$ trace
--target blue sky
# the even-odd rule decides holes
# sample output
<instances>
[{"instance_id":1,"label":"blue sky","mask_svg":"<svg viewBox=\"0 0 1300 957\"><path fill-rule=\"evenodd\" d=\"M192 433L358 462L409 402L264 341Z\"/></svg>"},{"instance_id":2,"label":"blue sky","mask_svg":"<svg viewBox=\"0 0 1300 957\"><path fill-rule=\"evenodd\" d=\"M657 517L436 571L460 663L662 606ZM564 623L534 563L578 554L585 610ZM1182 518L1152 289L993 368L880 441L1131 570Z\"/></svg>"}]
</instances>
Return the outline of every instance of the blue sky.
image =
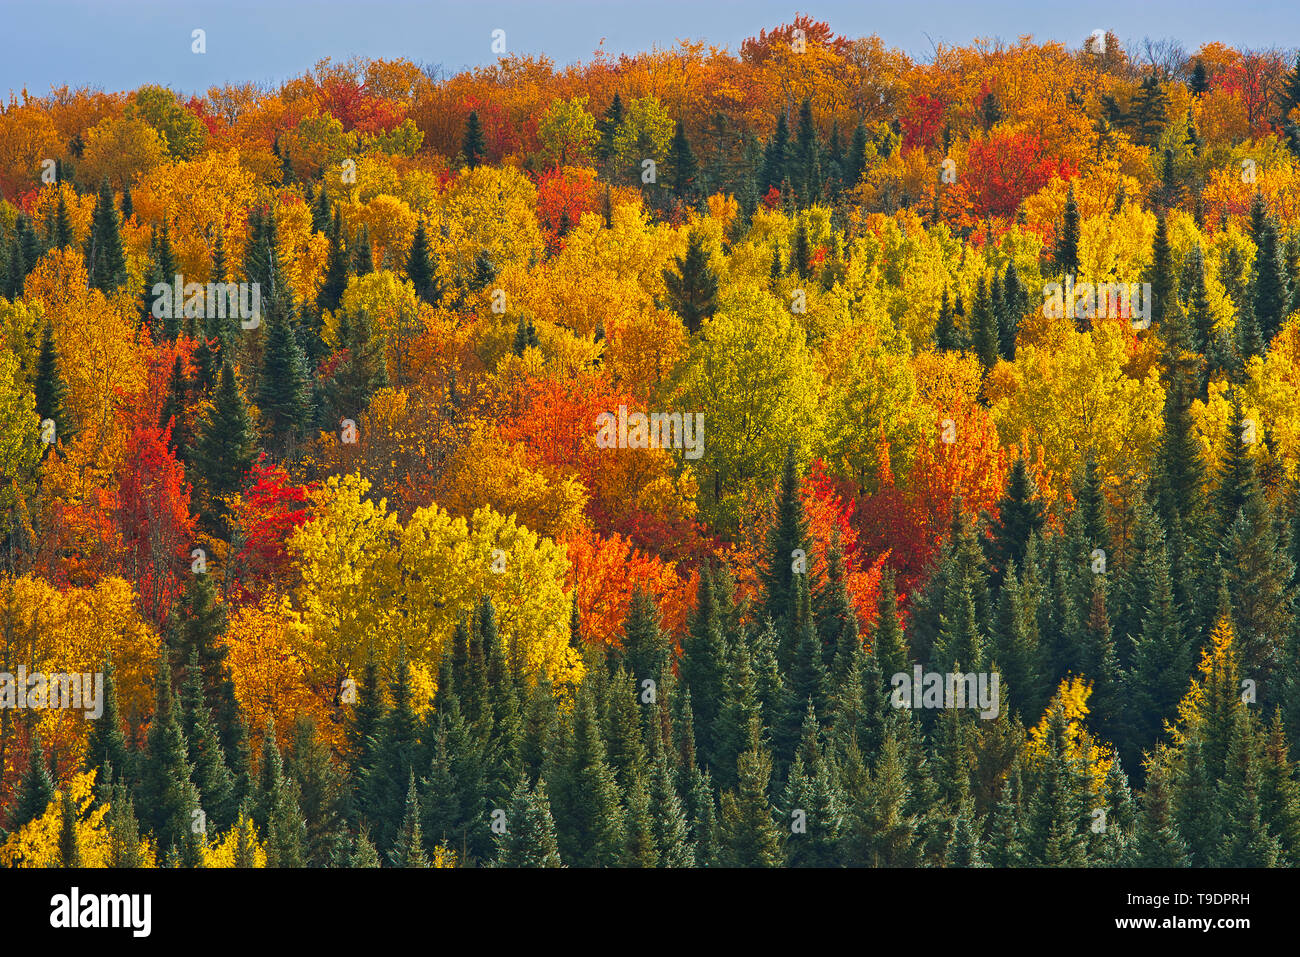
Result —
<instances>
[{"instance_id":1,"label":"blue sky","mask_svg":"<svg viewBox=\"0 0 1300 957\"><path fill-rule=\"evenodd\" d=\"M920 58L929 57L932 42L965 43L978 36L1014 42L1021 34L1078 45L1096 29L1113 29L1123 40L1174 37L1190 51L1213 39L1239 47L1300 46L1300 0L1120 0L1058 6L1053 0L851 0L794 5L766 0L475 0L471 2L409 0L0 0L7 35L0 49L0 96L24 87L37 96L62 83L121 90L156 82L190 93L231 82L275 82L303 72L323 57L403 57L457 70L492 61L491 31L503 28L510 53L545 54L560 64L589 59L598 46L612 54L635 52L689 38L737 49L743 39L806 12L849 37L877 33L889 44ZM207 54L191 53L191 30L206 30Z\"/></svg>"}]
</instances>

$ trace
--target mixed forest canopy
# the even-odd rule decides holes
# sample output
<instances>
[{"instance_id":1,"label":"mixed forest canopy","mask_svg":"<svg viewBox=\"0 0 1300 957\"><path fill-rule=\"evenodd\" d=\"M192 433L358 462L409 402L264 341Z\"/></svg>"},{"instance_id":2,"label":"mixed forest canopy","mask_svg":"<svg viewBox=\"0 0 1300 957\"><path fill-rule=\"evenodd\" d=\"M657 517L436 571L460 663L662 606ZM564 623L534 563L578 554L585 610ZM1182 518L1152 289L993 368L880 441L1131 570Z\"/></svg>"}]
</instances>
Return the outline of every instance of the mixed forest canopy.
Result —
<instances>
[{"instance_id":1,"label":"mixed forest canopy","mask_svg":"<svg viewBox=\"0 0 1300 957\"><path fill-rule=\"evenodd\" d=\"M729 51L696 43L569 66L514 55L454 76L403 61L327 61L276 88L239 84L206 91L61 89L12 97L0 115L0 861L7 866L1294 866L1300 863L1300 54L1123 40L942 46L929 63L802 16ZM100 715L50 705L56 675L101 679ZM927 674L994 690L991 708L921 693Z\"/></svg>"}]
</instances>

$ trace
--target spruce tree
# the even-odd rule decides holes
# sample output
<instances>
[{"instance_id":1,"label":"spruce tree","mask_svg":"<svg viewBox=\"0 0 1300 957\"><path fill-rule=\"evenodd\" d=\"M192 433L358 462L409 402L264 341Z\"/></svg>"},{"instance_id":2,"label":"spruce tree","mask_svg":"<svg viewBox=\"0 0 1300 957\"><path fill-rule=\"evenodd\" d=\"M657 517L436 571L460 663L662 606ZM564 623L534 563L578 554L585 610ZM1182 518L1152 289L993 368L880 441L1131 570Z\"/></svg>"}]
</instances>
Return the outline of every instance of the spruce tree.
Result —
<instances>
[{"instance_id":1,"label":"spruce tree","mask_svg":"<svg viewBox=\"0 0 1300 957\"><path fill-rule=\"evenodd\" d=\"M472 110L467 119L462 142L462 151L467 165L471 170L480 165L486 157L487 151L485 136L477 112Z\"/></svg>"},{"instance_id":2,"label":"spruce tree","mask_svg":"<svg viewBox=\"0 0 1300 957\"><path fill-rule=\"evenodd\" d=\"M39 730L32 731L31 744L27 769L19 784L13 809L10 815L9 832L17 832L27 824L43 815L56 795Z\"/></svg>"},{"instance_id":3,"label":"spruce tree","mask_svg":"<svg viewBox=\"0 0 1300 957\"><path fill-rule=\"evenodd\" d=\"M685 256L674 257L675 269L667 269L662 272L670 307L679 315L692 335L698 333L704 320L711 318L717 309L718 280L709 263L709 258L704 246L704 236L698 231L691 231Z\"/></svg>"},{"instance_id":4,"label":"spruce tree","mask_svg":"<svg viewBox=\"0 0 1300 957\"><path fill-rule=\"evenodd\" d=\"M405 868L429 868L429 862L424 849L420 821L420 809L413 770L409 775L405 803L405 812L396 843L388 858L394 867Z\"/></svg>"},{"instance_id":5,"label":"spruce tree","mask_svg":"<svg viewBox=\"0 0 1300 957\"><path fill-rule=\"evenodd\" d=\"M1064 277L1077 274L1079 266L1078 251L1080 235L1080 212L1074 195L1073 182L1068 188L1062 225L1058 238L1055 253L1055 265L1058 274Z\"/></svg>"},{"instance_id":6,"label":"spruce tree","mask_svg":"<svg viewBox=\"0 0 1300 957\"><path fill-rule=\"evenodd\" d=\"M63 379L52 324L48 320L43 327L41 345L33 388L35 395L37 414L43 419L54 421L56 438L66 443L71 436L71 423L63 406L67 396L67 388Z\"/></svg>"},{"instance_id":7,"label":"spruce tree","mask_svg":"<svg viewBox=\"0 0 1300 957\"><path fill-rule=\"evenodd\" d=\"M112 192L107 180L104 180L98 193L87 243L87 259L90 286L109 294L127 281L126 266L120 234L120 223Z\"/></svg>"},{"instance_id":8,"label":"spruce tree","mask_svg":"<svg viewBox=\"0 0 1300 957\"><path fill-rule=\"evenodd\" d=\"M498 837L496 865L500 867L527 868L557 868L562 866L545 780L540 780L530 788L526 779L521 779L513 792L507 819L507 831Z\"/></svg>"},{"instance_id":9,"label":"spruce tree","mask_svg":"<svg viewBox=\"0 0 1300 957\"><path fill-rule=\"evenodd\" d=\"M223 367L219 384L211 408L198 424L194 449L190 463L202 493L199 513L201 526L210 533L223 538L229 534L229 505L223 499L241 490L254 462L256 455L255 437L249 413L235 379L233 367L227 362Z\"/></svg>"}]
</instances>

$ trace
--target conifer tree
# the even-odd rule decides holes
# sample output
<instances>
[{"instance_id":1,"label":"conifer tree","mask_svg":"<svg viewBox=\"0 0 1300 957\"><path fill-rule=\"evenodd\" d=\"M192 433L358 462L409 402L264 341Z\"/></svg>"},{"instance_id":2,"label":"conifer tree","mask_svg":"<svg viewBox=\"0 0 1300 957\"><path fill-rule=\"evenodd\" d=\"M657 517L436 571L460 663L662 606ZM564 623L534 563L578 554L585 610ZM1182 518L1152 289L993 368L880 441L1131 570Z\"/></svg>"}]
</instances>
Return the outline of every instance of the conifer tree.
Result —
<instances>
[{"instance_id":1,"label":"conifer tree","mask_svg":"<svg viewBox=\"0 0 1300 957\"><path fill-rule=\"evenodd\" d=\"M789 446L786 453L778 494L776 520L767 537L767 565L760 572L764 591L763 611L780 628L788 619L790 610L795 607L793 602L796 575L811 573L811 551L808 524L800 494L800 480L793 446Z\"/></svg>"},{"instance_id":2,"label":"conifer tree","mask_svg":"<svg viewBox=\"0 0 1300 957\"><path fill-rule=\"evenodd\" d=\"M670 147L669 157L672 176L671 187L674 195L679 199L692 204L700 199L699 166L685 134L683 122L678 120Z\"/></svg>"},{"instance_id":3,"label":"conifer tree","mask_svg":"<svg viewBox=\"0 0 1300 957\"><path fill-rule=\"evenodd\" d=\"M231 366L228 361L223 367L220 381L210 410L200 421L197 428L194 450L190 463L202 492L199 514L202 527L221 538L229 534L229 505L223 499L241 490L255 460L256 446L252 423Z\"/></svg>"},{"instance_id":4,"label":"conifer tree","mask_svg":"<svg viewBox=\"0 0 1300 957\"><path fill-rule=\"evenodd\" d=\"M104 180L98 193L87 243L87 261L90 286L109 294L126 282L127 274L120 233L120 222L109 183Z\"/></svg>"},{"instance_id":5,"label":"conifer tree","mask_svg":"<svg viewBox=\"0 0 1300 957\"><path fill-rule=\"evenodd\" d=\"M719 824L721 831L719 854L721 865L729 867L780 867L784 859L781 833L776 823L768 791L771 775L771 757L761 743L759 725L756 718L750 722L748 732L748 748L738 756L736 770L736 789L722 793Z\"/></svg>"},{"instance_id":6,"label":"conifer tree","mask_svg":"<svg viewBox=\"0 0 1300 957\"><path fill-rule=\"evenodd\" d=\"M71 423L63 406L68 392L63 378L52 325L48 320L43 328L40 352L33 387L36 403L36 412L43 419L54 421L56 438L66 443L72 436Z\"/></svg>"},{"instance_id":7,"label":"conifer tree","mask_svg":"<svg viewBox=\"0 0 1300 957\"><path fill-rule=\"evenodd\" d=\"M1072 183L1068 188L1062 225L1058 238L1055 254L1055 264L1058 275L1071 276L1077 274L1079 266L1080 215Z\"/></svg>"},{"instance_id":8,"label":"conifer tree","mask_svg":"<svg viewBox=\"0 0 1300 957\"><path fill-rule=\"evenodd\" d=\"M291 449L297 436L307 423L309 411L309 377L305 355L298 343L287 315L268 315L266 319L267 333L261 373L258 382L258 404L269 441L282 450Z\"/></svg>"},{"instance_id":9,"label":"conifer tree","mask_svg":"<svg viewBox=\"0 0 1300 957\"><path fill-rule=\"evenodd\" d=\"M545 780L540 780L530 788L526 779L521 779L513 792L507 819L507 831L498 837L496 862L499 867L528 868L557 868L562 866Z\"/></svg>"},{"instance_id":10,"label":"conifer tree","mask_svg":"<svg viewBox=\"0 0 1300 957\"><path fill-rule=\"evenodd\" d=\"M484 132L478 116L477 111L471 111L467 119L462 144L462 151L467 165L470 169L474 169L482 163L486 156L487 150Z\"/></svg>"},{"instance_id":11,"label":"conifer tree","mask_svg":"<svg viewBox=\"0 0 1300 957\"><path fill-rule=\"evenodd\" d=\"M688 331L692 334L698 333L703 321L713 316L717 308L718 280L710 266L708 257L703 244L703 235L698 231L692 231L689 237L687 250L684 256L674 257L675 269L663 270L663 277L671 308L681 317Z\"/></svg>"},{"instance_id":12,"label":"conifer tree","mask_svg":"<svg viewBox=\"0 0 1300 957\"><path fill-rule=\"evenodd\" d=\"M33 730L31 740L31 745L27 769L19 784L16 800L10 816L9 832L17 832L27 824L44 814L56 794L39 730Z\"/></svg>"},{"instance_id":13,"label":"conifer tree","mask_svg":"<svg viewBox=\"0 0 1300 957\"><path fill-rule=\"evenodd\" d=\"M408 788L406 794L404 816L395 846L389 854L389 859L394 867L405 868L429 868L429 862L424 850L420 821L420 809L413 770L408 777Z\"/></svg>"},{"instance_id":14,"label":"conifer tree","mask_svg":"<svg viewBox=\"0 0 1300 957\"><path fill-rule=\"evenodd\" d=\"M788 123L784 111L778 114L775 130L765 147L762 167L759 176L759 193L765 195L773 188L780 188L789 173L790 155L791 149Z\"/></svg>"}]
</instances>

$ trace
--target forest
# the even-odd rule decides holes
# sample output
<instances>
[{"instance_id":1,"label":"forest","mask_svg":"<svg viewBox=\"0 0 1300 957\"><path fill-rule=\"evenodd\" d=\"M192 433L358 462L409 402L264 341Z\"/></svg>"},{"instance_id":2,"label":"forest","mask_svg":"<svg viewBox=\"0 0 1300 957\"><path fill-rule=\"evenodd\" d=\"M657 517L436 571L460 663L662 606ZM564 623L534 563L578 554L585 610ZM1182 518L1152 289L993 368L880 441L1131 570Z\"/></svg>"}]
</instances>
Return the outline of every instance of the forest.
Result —
<instances>
[{"instance_id":1,"label":"forest","mask_svg":"<svg viewBox=\"0 0 1300 957\"><path fill-rule=\"evenodd\" d=\"M1154 42L1099 31L1075 45L1022 39L938 46L929 61L801 16L728 50L695 42L561 66L542 56L505 55L459 74L405 60L326 60L284 83L228 85L192 95L161 86L12 94L0 117L0 863L10 868L893 867L1289 867L1300 859L1300 51Z\"/></svg>"}]
</instances>

